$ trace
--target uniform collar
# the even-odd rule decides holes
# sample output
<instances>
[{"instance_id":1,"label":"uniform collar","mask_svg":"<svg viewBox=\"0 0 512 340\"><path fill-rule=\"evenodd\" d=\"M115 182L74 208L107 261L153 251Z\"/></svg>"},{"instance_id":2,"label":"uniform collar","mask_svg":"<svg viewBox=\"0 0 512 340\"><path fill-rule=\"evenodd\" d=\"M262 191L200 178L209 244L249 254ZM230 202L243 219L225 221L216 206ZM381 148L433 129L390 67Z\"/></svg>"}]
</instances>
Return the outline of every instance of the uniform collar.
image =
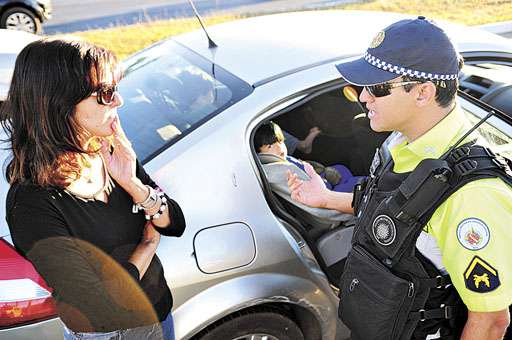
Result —
<instances>
[{"instance_id":1,"label":"uniform collar","mask_svg":"<svg viewBox=\"0 0 512 340\"><path fill-rule=\"evenodd\" d=\"M469 122L461 108L457 105L446 116L427 132L409 144L402 135L398 135L395 140L391 143L390 152L394 162L394 172L403 172L412 171L421 160L429 158L439 158L470 128Z\"/></svg>"}]
</instances>

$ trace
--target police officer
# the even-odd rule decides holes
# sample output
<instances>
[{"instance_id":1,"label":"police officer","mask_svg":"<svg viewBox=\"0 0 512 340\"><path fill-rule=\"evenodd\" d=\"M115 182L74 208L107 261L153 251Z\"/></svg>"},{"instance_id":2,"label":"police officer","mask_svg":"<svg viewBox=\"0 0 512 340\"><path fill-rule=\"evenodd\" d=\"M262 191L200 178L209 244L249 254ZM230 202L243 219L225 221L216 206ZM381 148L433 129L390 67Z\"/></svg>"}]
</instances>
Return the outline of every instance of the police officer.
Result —
<instances>
[{"instance_id":1,"label":"police officer","mask_svg":"<svg viewBox=\"0 0 512 340\"><path fill-rule=\"evenodd\" d=\"M368 179L357 186L353 194L328 191L311 167L306 168L312 180L302 181L289 172L288 181L294 199L307 205L354 213L358 216L352 243L340 284L340 317L351 330L353 339L502 339L509 323L508 306L512 304L512 259L510 248L512 241L512 185L510 166L507 160L493 153L474 132L462 139L471 126L455 101L461 59L449 38L436 24L422 17L395 22L376 35L362 58L336 66L347 82L363 87L359 100L366 103L371 127L374 131L394 131L375 155Z\"/></svg>"}]
</instances>

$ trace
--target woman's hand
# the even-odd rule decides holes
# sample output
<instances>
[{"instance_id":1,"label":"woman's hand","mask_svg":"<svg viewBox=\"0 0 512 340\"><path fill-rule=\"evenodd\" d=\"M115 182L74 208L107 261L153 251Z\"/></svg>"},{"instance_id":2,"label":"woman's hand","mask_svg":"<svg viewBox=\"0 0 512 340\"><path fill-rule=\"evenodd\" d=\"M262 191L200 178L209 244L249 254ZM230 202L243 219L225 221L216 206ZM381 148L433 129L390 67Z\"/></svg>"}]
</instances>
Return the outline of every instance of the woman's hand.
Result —
<instances>
[{"instance_id":1,"label":"woman's hand","mask_svg":"<svg viewBox=\"0 0 512 340\"><path fill-rule=\"evenodd\" d=\"M147 270L155 254L158 245L160 240L160 234L154 229L153 225L150 221L145 224L143 232L142 238L140 242L131 256L128 261L134 265L139 272L139 280L143 277Z\"/></svg>"},{"instance_id":2,"label":"woman's hand","mask_svg":"<svg viewBox=\"0 0 512 340\"><path fill-rule=\"evenodd\" d=\"M156 247L158 246L160 239L160 233L157 232L154 227L152 222L148 221L145 225L143 232L143 236L141 242L141 244L146 245L152 245Z\"/></svg>"},{"instance_id":3,"label":"woman's hand","mask_svg":"<svg viewBox=\"0 0 512 340\"><path fill-rule=\"evenodd\" d=\"M291 198L305 205L313 207L325 208L326 202L326 196L328 192L322 179L315 171L313 167L308 163L304 162L306 173L312 178L307 181L300 180L296 174L288 170L288 186L291 192Z\"/></svg>"},{"instance_id":4,"label":"woman's hand","mask_svg":"<svg viewBox=\"0 0 512 340\"><path fill-rule=\"evenodd\" d=\"M116 117L112 123L113 137L113 153L111 154L106 140L102 140L101 153L106 163L107 168L110 175L115 181L125 188L129 186L136 177L136 155L119 122L119 117Z\"/></svg>"}]
</instances>

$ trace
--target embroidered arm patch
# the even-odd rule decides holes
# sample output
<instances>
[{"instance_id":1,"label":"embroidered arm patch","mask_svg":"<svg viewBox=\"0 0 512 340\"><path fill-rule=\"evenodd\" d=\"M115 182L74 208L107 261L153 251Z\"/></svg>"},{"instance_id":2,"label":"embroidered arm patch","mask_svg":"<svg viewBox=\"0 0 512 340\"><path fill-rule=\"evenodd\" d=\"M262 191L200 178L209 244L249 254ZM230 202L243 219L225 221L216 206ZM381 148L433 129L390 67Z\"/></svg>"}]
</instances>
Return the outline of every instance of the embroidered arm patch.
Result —
<instances>
[{"instance_id":1,"label":"embroidered arm patch","mask_svg":"<svg viewBox=\"0 0 512 340\"><path fill-rule=\"evenodd\" d=\"M464 279L466 288L472 291L480 293L484 293L492 291L499 287L501 283L499 279L498 271L485 261L478 256L474 256L464 273Z\"/></svg>"},{"instance_id":2,"label":"embroidered arm patch","mask_svg":"<svg viewBox=\"0 0 512 340\"><path fill-rule=\"evenodd\" d=\"M490 238L490 233L489 228L484 222L479 219L475 218L467 218L460 223L457 228L457 237L461 245L465 248L473 251L482 249L488 245Z\"/></svg>"}]
</instances>

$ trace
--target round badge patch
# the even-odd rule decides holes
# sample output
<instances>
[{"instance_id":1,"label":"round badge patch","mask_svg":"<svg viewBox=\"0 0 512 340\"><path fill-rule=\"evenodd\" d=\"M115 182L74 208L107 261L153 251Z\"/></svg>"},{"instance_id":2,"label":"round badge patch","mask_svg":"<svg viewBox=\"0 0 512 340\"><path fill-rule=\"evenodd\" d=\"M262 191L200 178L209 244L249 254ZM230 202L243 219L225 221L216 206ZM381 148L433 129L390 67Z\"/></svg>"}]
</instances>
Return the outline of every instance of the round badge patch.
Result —
<instances>
[{"instance_id":1,"label":"round badge patch","mask_svg":"<svg viewBox=\"0 0 512 340\"><path fill-rule=\"evenodd\" d=\"M393 221L389 216L385 215L380 215L375 218L373 223L372 228L373 235L377 242L382 245L387 246L393 243L395 239L396 235L396 227Z\"/></svg>"},{"instance_id":2,"label":"round badge patch","mask_svg":"<svg viewBox=\"0 0 512 340\"><path fill-rule=\"evenodd\" d=\"M379 46L384 40L385 36L385 32L384 31L380 31L374 38L371 43L369 47L371 48L375 48Z\"/></svg>"},{"instance_id":3,"label":"round badge patch","mask_svg":"<svg viewBox=\"0 0 512 340\"><path fill-rule=\"evenodd\" d=\"M488 226L482 221L476 218L469 218L464 220L458 225L457 230L457 237L461 245L465 248L469 250L479 250L485 247L488 243L490 239L490 232Z\"/></svg>"}]
</instances>

